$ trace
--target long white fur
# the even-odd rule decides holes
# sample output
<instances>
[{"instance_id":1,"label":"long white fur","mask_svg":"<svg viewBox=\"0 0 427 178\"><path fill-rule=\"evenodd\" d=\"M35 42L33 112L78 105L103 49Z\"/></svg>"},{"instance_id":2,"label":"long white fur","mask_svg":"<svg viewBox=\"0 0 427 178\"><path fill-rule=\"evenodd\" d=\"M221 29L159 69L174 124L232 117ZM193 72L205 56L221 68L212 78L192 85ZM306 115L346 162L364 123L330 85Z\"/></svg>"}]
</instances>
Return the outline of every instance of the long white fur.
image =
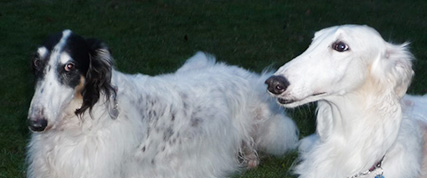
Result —
<instances>
[{"instance_id":1,"label":"long white fur","mask_svg":"<svg viewBox=\"0 0 427 178\"><path fill-rule=\"evenodd\" d=\"M408 50L407 44L399 45L392 44L383 40L378 32L368 26L352 25L344 25L323 29L316 33L311 45L305 52L280 68L275 74L286 78L289 82L289 87L277 97L295 102L283 105L287 107L294 107L318 100L317 115L317 129L315 134L301 140L299 149L301 153L300 162L295 168L295 172L302 178L342 178L351 177L368 170L384 156L382 168L385 178L406 178L427 177L426 170L426 148L423 133L427 135L427 95L421 96L404 96L409 85L413 74L411 67L412 54ZM339 41L346 43L349 47L349 51L339 52L332 48L332 44ZM377 168L373 173L358 176L373 178L382 171ZM424 171L422 163L424 158Z\"/></svg>"},{"instance_id":2,"label":"long white fur","mask_svg":"<svg viewBox=\"0 0 427 178\"><path fill-rule=\"evenodd\" d=\"M171 178L228 177L248 164L254 166L258 165L257 151L265 151L271 154L280 155L295 147L298 139L296 126L265 92L264 81L270 74L258 75L237 67L215 62L214 58L209 59L204 53L198 53L183 65L176 73L156 76L149 76L140 74L130 75L113 70L112 84L117 90L117 97L107 101L103 96L94 106L90 114L87 110L81 119L73 113L82 104L81 98L76 91L62 93L61 87L55 77L47 78L40 83L56 83L58 88L52 91L51 100L56 100L55 96L68 97L73 99L60 104L57 111L49 110L48 103L40 103L45 96L38 86L30 108L43 105L45 112L60 112L56 118L49 118L49 125L46 131L33 133L28 148L28 164L27 177L32 178L123 178L144 177L149 178L160 177ZM119 114L117 118L111 118L114 114L116 108ZM104 56L105 60L111 60L111 56ZM109 54L106 50L104 55Z\"/></svg>"}]
</instances>

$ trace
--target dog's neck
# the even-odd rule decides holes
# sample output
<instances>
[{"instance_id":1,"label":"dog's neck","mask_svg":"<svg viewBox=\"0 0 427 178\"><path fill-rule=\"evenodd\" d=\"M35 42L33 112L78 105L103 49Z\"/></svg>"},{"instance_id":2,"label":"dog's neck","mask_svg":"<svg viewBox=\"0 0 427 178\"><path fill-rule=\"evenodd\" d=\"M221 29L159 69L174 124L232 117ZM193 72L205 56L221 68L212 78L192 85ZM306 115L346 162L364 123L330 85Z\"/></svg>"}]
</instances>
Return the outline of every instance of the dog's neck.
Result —
<instances>
[{"instance_id":1,"label":"dog's neck","mask_svg":"<svg viewBox=\"0 0 427 178\"><path fill-rule=\"evenodd\" d=\"M400 97L391 91L376 88L372 88L372 85L367 85L354 92L339 96L328 97L327 100L318 101L317 131L320 137L320 142L321 146L327 148L333 156L323 159L329 159L330 163L334 164L343 169L343 174L350 174L344 176L351 176L351 174L367 170L384 156L395 141L396 140L402 118L402 113L400 103Z\"/></svg>"}]
</instances>

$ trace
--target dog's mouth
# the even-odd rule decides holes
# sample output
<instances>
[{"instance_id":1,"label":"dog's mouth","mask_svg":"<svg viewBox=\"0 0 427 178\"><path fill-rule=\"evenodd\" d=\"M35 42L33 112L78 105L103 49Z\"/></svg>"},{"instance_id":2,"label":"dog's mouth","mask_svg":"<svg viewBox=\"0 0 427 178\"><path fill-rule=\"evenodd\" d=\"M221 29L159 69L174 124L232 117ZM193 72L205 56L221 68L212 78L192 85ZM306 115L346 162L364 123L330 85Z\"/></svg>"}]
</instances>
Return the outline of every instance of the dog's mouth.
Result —
<instances>
[{"instance_id":1,"label":"dog's mouth","mask_svg":"<svg viewBox=\"0 0 427 178\"><path fill-rule=\"evenodd\" d=\"M279 98L281 97L277 98L277 100L278 102L283 105L288 105L298 103L302 103L296 105L302 105L309 102L314 101L320 96L324 95L327 93L325 92L318 92L320 93L315 93L306 97L305 97L301 99L295 99Z\"/></svg>"},{"instance_id":2,"label":"dog's mouth","mask_svg":"<svg viewBox=\"0 0 427 178\"><path fill-rule=\"evenodd\" d=\"M288 99L278 98L277 100L280 104L284 104L284 105L293 103L298 100Z\"/></svg>"}]
</instances>

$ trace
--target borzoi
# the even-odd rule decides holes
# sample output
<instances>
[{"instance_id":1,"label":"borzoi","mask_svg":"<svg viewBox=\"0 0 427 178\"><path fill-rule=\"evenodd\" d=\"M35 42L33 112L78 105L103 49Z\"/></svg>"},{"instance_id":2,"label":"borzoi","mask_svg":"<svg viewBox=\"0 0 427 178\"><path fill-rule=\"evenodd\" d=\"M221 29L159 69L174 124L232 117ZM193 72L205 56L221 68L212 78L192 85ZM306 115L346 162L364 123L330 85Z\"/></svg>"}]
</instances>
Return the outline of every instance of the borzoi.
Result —
<instances>
[{"instance_id":1,"label":"borzoi","mask_svg":"<svg viewBox=\"0 0 427 178\"><path fill-rule=\"evenodd\" d=\"M377 31L367 26L351 25L329 27L316 33L311 44L305 52L283 66L270 78L266 81L270 93L278 98L278 102L286 107L294 107L318 100L317 113L317 129L316 134L303 139L299 147L301 161L295 168L295 172L303 178L345 178L366 177L407 178L426 177L425 172L423 176L420 175L423 158L427 153L423 153L423 133L426 134L427 108L427 96L404 96L410 83L413 73L411 61L413 57L407 48L407 44L397 45L385 42Z\"/></svg>"},{"instance_id":2,"label":"borzoi","mask_svg":"<svg viewBox=\"0 0 427 178\"><path fill-rule=\"evenodd\" d=\"M36 87L29 111L28 119L29 127L33 132L28 148L28 164L27 177L32 178L73 178L180 177L184 178L209 177L225 177L243 167L255 167L258 163L257 151L262 151L279 156L297 145L297 128L265 91L264 81L269 75L258 75L234 66L218 63L203 53L198 53L187 61L176 73L157 76L130 75L119 72L112 67L112 57L106 45L95 39L86 39L66 29L61 33L51 36L37 51L33 61L33 66L36 77Z\"/></svg>"}]
</instances>

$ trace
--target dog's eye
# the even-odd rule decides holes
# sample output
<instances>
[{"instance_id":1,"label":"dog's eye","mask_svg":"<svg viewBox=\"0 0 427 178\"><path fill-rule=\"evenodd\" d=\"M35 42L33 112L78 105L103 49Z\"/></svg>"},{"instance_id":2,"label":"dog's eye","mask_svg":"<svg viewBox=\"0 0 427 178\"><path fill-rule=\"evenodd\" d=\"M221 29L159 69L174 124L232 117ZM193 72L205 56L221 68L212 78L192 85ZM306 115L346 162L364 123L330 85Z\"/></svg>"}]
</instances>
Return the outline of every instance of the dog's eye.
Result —
<instances>
[{"instance_id":1,"label":"dog's eye","mask_svg":"<svg viewBox=\"0 0 427 178\"><path fill-rule=\"evenodd\" d=\"M43 64L43 61L41 59L37 58L36 57L33 61L33 65L34 69L38 70L42 68Z\"/></svg>"},{"instance_id":2,"label":"dog's eye","mask_svg":"<svg viewBox=\"0 0 427 178\"><path fill-rule=\"evenodd\" d=\"M42 70L42 69L44 66L45 65L43 59L41 59L39 55L35 54L32 60L32 66L34 71L38 71Z\"/></svg>"},{"instance_id":3,"label":"dog's eye","mask_svg":"<svg viewBox=\"0 0 427 178\"><path fill-rule=\"evenodd\" d=\"M65 71L69 72L73 70L74 68L74 64L72 63L67 63L67 65L66 63L64 67Z\"/></svg>"},{"instance_id":4,"label":"dog's eye","mask_svg":"<svg viewBox=\"0 0 427 178\"><path fill-rule=\"evenodd\" d=\"M349 49L348 45L345 43L341 41L336 41L338 42L335 42L332 44L332 48L336 51L341 52L348 51Z\"/></svg>"}]
</instances>

